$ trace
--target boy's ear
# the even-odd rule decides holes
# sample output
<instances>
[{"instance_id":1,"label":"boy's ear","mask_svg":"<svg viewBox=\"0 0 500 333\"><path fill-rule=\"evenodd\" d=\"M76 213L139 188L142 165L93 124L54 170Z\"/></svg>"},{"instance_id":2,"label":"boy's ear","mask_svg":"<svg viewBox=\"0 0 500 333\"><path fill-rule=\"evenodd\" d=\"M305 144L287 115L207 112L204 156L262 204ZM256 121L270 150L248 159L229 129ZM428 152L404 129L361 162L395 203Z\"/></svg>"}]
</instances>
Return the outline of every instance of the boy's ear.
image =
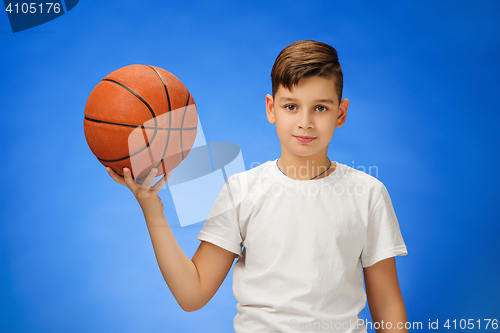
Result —
<instances>
[{"instance_id":1,"label":"boy's ear","mask_svg":"<svg viewBox=\"0 0 500 333\"><path fill-rule=\"evenodd\" d=\"M268 121L272 124L276 123L275 122L274 109L274 104L273 97L269 94L267 94L266 97L266 113Z\"/></svg>"},{"instance_id":2,"label":"boy's ear","mask_svg":"<svg viewBox=\"0 0 500 333\"><path fill-rule=\"evenodd\" d=\"M340 127L345 123L347 111L349 104L349 100L346 98L340 102L339 109L339 113L336 124L337 127Z\"/></svg>"}]
</instances>

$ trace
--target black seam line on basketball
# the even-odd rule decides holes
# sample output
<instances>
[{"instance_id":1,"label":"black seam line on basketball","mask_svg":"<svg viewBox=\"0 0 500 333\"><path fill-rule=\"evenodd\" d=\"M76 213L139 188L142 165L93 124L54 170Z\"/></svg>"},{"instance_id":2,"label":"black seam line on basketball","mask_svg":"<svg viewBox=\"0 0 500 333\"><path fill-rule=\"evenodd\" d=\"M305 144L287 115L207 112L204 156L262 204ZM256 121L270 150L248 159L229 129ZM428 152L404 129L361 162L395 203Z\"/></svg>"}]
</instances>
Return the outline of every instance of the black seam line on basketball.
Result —
<instances>
[{"instance_id":1,"label":"black seam line on basketball","mask_svg":"<svg viewBox=\"0 0 500 333\"><path fill-rule=\"evenodd\" d=\"M172 123L172 122L171 104L167 87L162 77L158 71L154 68L153 67L148 65L151 69L153 69L160 79L161 80L164 87L167 99L168 105L169 123L169 127ZM170 131L168 131L167 137L167 141L163 152L162 157L156 168L159 169L159 167L163 162L168 148L170 137ZM163 163L163 169L166 173L165 165ZM182 136L182 131L181 134Z\"/></svg>"},{"instance_id":2,"label":"black seam line on basketball","mask_svg":"<svg viewBox=\"0 0 500 333\"><path fill-rule=\"evenodd\" d=\"M139 125L125 124L112 122L95 119L85 116L84 119L88 121L99 123L102 123L114 125L127 127L131 127L135 128L138 127L146 129L150 129L155 130L153 129L162 130L180 130L182 129L180 128L176 128L160 127L156 127ZM193 127L189 128L183 128L182 130L195 130L198 128L196 127Z\"/></svg>"},{"instance_id":3,"label":"black seam line on basketball","mask_svg":"<svg viewBox=\"0 0 500 333\"><path fill-rule=\"evenodd\" d=\"M171 104L167 87L162 77L158 71L153 67L149 65L146 65L149 67L154 70L159 77L162 82L163 85L165 90L168 104L168 110L171 111Z\"/></svg>"},{"instance_id":4,"label":"black seam line on basketball","mask_svg":"<svg viewBox=\"0 0 500 333\"><path fill-rule=\"evenodd\" d=\"M103 81L108 81L117 84L125 89L131 93L141 101L149 110L153 118L154 123L154 127L157 128L158 126L156 115L154 111L150 105L141 96L131 89L123 84L117 81L110 79L103 79ZM157 133L156 128L150 140L150 144L152 144L155 138ZM135 154L141 152L142 150L137 151L139 152L133 153Z\"/></svg>"},{"instance_id":5,"label":"black seam line on basketball","mask_svg":"<svg viewBox=\"0 0 500 333\"><path fill-rule=\"evenodd\" d=\"M153 110L149 104L139 95L134 91L120 82L110 79L104 79L101 81L106 81L114 83L120 86L125 89L131 93L143 103L149 110L153 118L154 122L154 132L150 141L151 142L147 142L146 146L133 153L121 158L117 159L109 160L105 160L98 158L100 161L105 162L115 162L120 161L131 158L132 157L140 153L149 147L150 144L152 144L155 138L157 133L157 129L156 129L158 126L156 116Z\"/></svg>"},{"instance_id":6,"label":"black seam line on basketball","mask_svg":"<svg viewBox=\"0 0 500 333\"><path fill-rule=\"evenodd\" d=\"M182 160L184 159L184 152L182 142L182 135L183 125L185 117L189 103L190 98L190 94L188 90L188 96L186 105L184 111L181 124L180 139L180 144Z\"/></svg>"},{"instance_id":7,"label":"black seam line on basketball","mask_svg":"<svg viewBox=\"0 0 500 333\"><path fill-rule=\"evenodd\" d=\"M152 150L151 149L147 149L148 154L151 162L152 163L154 162L154 158L152 152ZM145 129L142 129L142 133L144 138L147 143L147 144L149 148L149 144L147 134ZM169 132L170 134L170 131Z\"/></svg>"}]
</instances>

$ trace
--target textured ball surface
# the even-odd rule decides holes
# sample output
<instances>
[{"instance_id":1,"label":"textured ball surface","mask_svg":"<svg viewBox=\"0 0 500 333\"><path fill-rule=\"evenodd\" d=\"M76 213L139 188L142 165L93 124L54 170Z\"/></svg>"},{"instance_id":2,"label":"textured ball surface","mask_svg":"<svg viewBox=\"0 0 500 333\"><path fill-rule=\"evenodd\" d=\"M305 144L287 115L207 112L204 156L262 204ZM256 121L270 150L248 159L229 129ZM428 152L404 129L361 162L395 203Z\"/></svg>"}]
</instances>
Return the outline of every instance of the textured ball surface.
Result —
<instances>
[{"instance_id":1,"label":"textured ball surface","mask_svg":"<svg viewBox=\"0 0 500 333\"><path fill-rule=\"evenodd\" d=\"M84 130L87 142L92 152L103 165L111 167L116 173L123 175L123 167L131 168L134 178L143 178L154 168L158 168L157 176L162 175L175 168L189 154L196 137L198 119L196 105L191 95L182 82L170 72L157 67L145 65L131 65L119 69L106 76L92 91L85 106Z\"/></svg>"}]
</instances>

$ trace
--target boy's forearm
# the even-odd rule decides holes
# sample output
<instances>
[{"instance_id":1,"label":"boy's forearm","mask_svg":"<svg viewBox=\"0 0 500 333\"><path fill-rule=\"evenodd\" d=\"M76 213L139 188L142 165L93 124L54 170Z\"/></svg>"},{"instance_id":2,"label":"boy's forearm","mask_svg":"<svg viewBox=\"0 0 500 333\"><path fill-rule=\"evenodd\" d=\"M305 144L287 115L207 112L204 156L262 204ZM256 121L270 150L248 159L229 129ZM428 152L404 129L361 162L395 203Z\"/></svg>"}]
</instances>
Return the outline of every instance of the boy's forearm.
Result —
<instances>
[{"instance_id":1,"label":"boy's forearm","mask_svg":"<svg viewBox=\"0 0 500 333\"><path fill-rule=\"evenodd\" d=\"M184 253L179 246L163 213L158 211L151 213L144 209L144 215L153 246L156 258L164 279L181 308L187 311L193 311L196 307L197 301L200 295L201 285L197 269L193 262Z\"/></svg>"},{"instance_id":2,"label":"boy's forearm","mask_svg":"<svg viewBox=\"0 0 500 333\"><path fill-rule=\"evenodd\" d=\"M382 333L389 332L394 333L396 332L407 333L408 329L405 328L405 324L407 321L407 317L405 307L402 301L387 307L376 311L371 311L372 319L374 324L378 323L377 325L380 329L375 329L376 333Z\"/></svg>"}]
</instances>

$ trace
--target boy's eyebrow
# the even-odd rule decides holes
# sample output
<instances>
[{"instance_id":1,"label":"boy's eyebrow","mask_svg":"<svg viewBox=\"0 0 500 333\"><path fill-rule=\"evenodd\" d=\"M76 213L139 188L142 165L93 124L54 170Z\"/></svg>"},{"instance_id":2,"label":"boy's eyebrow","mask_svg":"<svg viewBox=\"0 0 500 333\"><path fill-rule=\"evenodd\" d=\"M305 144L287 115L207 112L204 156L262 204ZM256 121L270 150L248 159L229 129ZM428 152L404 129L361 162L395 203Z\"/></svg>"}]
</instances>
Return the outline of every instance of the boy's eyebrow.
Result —
<instances>
[{"instance_id":1,"label":"boy's eyebrow","mask_svg":"<svg viewBox=\"0 0 500 333\"><path fill-rule=\"evenodd\" d=\"M293 98L287 97L281 97L280 100L280 102L288 102L288 101L292 102L296 102L297 100ZM334 102L330 99L319 99L314 101L314 102L321 103L327 103L334 104Z\"/></svg>"}]
</instances>

